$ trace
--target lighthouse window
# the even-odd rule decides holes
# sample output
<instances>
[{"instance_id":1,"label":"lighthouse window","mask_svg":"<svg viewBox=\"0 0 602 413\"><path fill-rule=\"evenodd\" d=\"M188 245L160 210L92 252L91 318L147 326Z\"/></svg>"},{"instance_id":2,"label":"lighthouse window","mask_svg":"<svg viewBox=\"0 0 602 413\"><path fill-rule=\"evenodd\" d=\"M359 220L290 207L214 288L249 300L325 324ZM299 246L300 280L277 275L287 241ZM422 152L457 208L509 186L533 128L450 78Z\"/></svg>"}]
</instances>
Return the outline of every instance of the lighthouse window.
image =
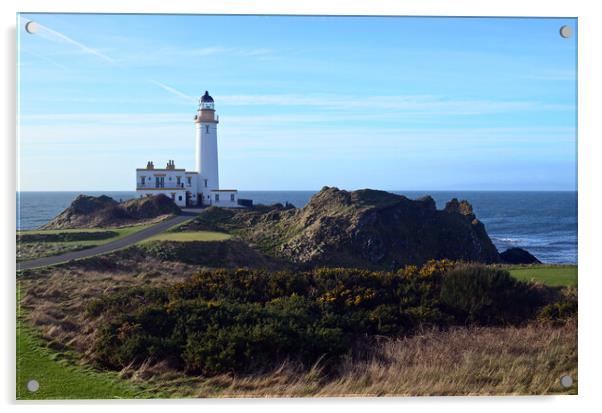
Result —
<instances>
[{"instance_id":1,"label":"lighthouse window","mask_svg":"<svg viewBox=\"0 0 602 413\"><path fill-rule=\"evenodd\" d=\"M206 125L206 132L208 135L209 131L209 125Z\"/></svg>"},{"instance_id":2,"label":"lighthouse window","mask_svg":"<svg viewBox=\"0 0 602 413\"><path fill-rule=\"evenodd\" d=\"M208 180L206 179L204 179L204 186L207 187L208 185Z\"/></svg>"}]
</instances>

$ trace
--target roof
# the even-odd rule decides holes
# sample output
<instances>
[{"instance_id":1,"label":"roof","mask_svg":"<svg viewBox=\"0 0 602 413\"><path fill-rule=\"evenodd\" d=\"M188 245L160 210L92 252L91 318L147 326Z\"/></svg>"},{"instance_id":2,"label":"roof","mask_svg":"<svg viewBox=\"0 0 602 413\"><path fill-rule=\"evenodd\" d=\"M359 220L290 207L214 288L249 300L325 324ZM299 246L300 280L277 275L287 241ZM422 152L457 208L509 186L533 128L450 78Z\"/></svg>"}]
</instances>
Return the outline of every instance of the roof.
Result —
<instances>
[{"instance_id":1,"label":"roof","mask_svg":"<svg viewBox=\"0 0 602 413\"><path fill-rule=\"evenodd\" d=\"M172 171L181 172L186 170L184 169L175 169L157 168L152 169L144 168L136 168L136 171L146 171L150 172L157 171Z\"/></svg>"},{"instance_id":2,"label":"roof","mask_svg":"<svg viewBox=\"0 0 602 413\"><path fill-rule=\"evenodd\" d=\"M205 91L205 93L201 98L201 102L214 102L214 99L209 95L208 91Z\"/></svg>"}]
</instances>

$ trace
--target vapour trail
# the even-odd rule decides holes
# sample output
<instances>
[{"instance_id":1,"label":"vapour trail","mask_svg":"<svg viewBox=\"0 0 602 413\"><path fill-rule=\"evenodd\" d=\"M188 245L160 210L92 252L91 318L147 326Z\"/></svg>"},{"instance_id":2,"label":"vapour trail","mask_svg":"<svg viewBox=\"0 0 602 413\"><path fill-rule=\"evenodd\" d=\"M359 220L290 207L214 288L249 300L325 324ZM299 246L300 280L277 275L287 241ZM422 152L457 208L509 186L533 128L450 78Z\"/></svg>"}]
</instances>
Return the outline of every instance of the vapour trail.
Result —
<instances>
[{"instance_id":1,"label":"vapour trail","mask_svg":"<svg viewBox=\"0 0 602 413\"><path fill-rule=\"evenodd\" d=\"M52 40L58 40L76 47L85 53L91 54L104 61L114 66L120 67L118 63L112 58L103 53L80 42L62 33L43 25L36 21L40 31L35 34L37 35L41 35L41 37ZM146 81L178 97L188 100L192 100L193 98L174 88L162 82L152 79L146 79ZM30 21L20 16L21 22L25 25Z\"/></svg>"}]
</instances>

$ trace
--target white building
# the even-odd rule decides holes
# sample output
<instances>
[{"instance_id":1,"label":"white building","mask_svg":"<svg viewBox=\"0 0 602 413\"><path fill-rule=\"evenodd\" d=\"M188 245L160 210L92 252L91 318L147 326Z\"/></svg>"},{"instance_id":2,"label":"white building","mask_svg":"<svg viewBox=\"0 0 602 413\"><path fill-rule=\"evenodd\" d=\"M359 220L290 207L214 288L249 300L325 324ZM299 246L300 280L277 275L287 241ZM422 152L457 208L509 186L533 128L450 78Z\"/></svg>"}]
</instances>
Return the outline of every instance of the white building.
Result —
<instances>
[{"instance_id":1,"label":"white building","mask_svg":"<svg viewBox=\"0 0 602 413\"><path fill-rule=\"evenodd\" d=\"M220 119L215 115L214 100L206 91L199 101L199 107L194 118L196 133L196 171L188 171L176 168L174 160L169 160L164 169L156 169L152 161L148 162L146 168L140 168L136 170L136 190L139 197L161 194L171 197L178 206L206 206L210 205L226 207L238 207L238 190L219 189L218 155L217 140L217 125Z\"/></svg>"}]
</instances>

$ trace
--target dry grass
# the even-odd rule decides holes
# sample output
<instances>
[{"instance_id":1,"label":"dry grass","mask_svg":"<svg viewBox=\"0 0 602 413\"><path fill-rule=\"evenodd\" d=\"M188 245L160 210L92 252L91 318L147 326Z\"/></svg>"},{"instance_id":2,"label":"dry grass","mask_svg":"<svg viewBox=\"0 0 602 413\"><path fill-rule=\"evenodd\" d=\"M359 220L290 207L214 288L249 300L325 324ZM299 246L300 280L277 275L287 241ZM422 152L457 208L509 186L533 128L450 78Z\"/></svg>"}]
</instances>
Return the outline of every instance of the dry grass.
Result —
<instances>
[{"instance_id":1,"label":"dry grass","mask_svg":"<svg viewBox=\"0 0 602 413\"><path fill-rule=\"evenodd\" d=\"M90 243L84 243L72 242L68 243L54 242L43 242L23 243L17 242L16 247L16 257L17 261L25 261L47 256L63 254L64 253L93 247L96 244Z\"/></svg>"},{"instance_id":2,"label":"dry grass","mask_svg":"<svg viewBox=\"0 0 602 413\"><path fill-rule=\"evenodd\" d=\"M198 271L199 267L173 262L167 263L152 259L134 260L120 259L119 263L115 262L115 254L89 260L29 271L19 279L20 289L23 293L20 304L25 316L25 322L38 328L51 347L56 349L69 348L86 355L89 345L95 331L95 325L90 324L85 318L86 307L91 300L105 294L136 286L163 286L181 281Z\"/></svg>"},{"instance_id":3,"label":"dry grass","mask_svg":"<svg viewBox=\"0 0 602 413\"><path fill-rule=\"evenodd\" d=\"M122 376L136 382L142 382L166 393L181 397L321 397L344 396L395 396L576 394L576 384L570 389L563 389L558 382L562 375L568 374L577 379L577 335L576 322L571 321L564 325L554 327L547 324L534 324L522 327L474 328L459 328L444 332L432 330L409 338L398 340L384 339L362 356L348 356L334 373L326 375L318 364L307 371L292 363L284 363L277 369L260 374L243 376L225 374L210 378L188 376L172 371L164 364L152 365L147 363L137 369L127 368L120 372Z\"/></svg>"},{"instance_id":4,"label":"dry grass","mask_svg":"<svg viewBox=\"0 0 602 413\"><path fill-rule=\"evenodd\" d=\"M334 371L326 374L319 364L308 370L291 362L284 363L277 369L251 375L235 375L227 374L211 377L188 376L163 364L146 363L137 368L131 366L120 373L122 377L173 397L253 397L356 396L479 395L576 393L576 386L566 391L559 386L559 378L566 373L577 379L577 322L571 321L561 326L537 323L521 327L477 328L459 328L446 331L426 330L412 337L396 340L384 338L374 345L347 356ZM180 281L197 271L198 267L177 263L166 263L150 259L145 261L122 261L112 266L107 262L70 264L29 272L20 281L26 322L37 327L52 348L59 350L66 348L76 350L85 362L95 333L95 326L85 318L85 307L91 299L122 288L144 285L165 285Z\"/></svg>"}]
</instances>

